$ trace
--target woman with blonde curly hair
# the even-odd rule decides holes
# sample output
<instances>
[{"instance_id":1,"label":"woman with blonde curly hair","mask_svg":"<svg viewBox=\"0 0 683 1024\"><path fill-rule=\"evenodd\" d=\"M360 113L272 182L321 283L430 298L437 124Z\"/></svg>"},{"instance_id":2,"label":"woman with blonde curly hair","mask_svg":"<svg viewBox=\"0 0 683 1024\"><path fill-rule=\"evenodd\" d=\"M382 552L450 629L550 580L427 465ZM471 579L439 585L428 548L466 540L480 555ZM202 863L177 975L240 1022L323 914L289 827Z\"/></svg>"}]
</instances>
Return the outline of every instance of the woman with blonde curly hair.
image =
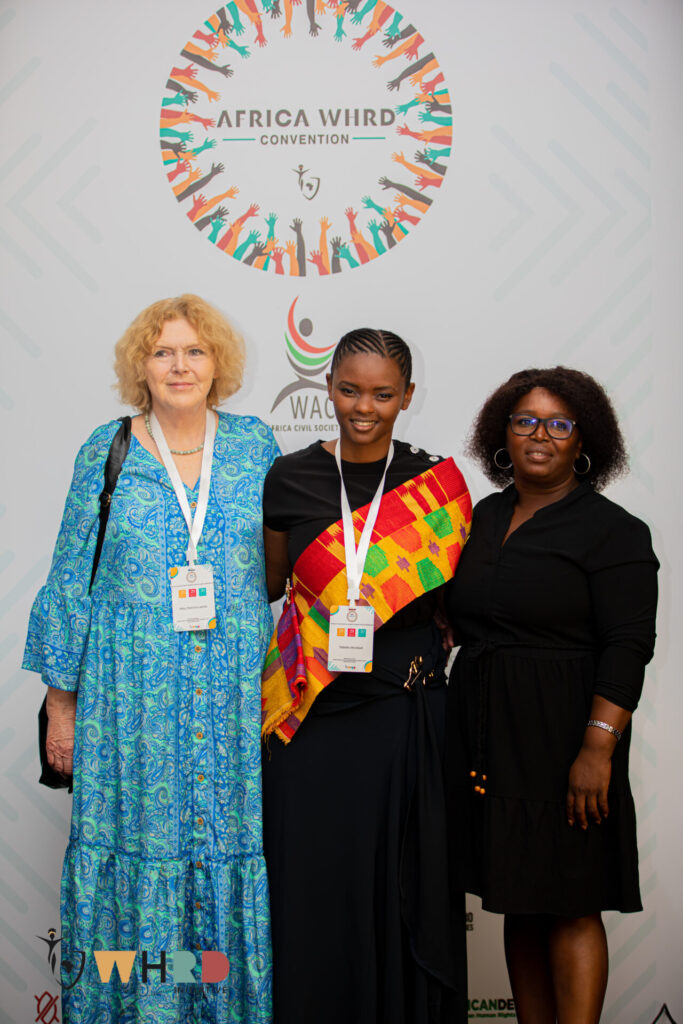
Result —
<instances>
[{"instance_id":1,"label":"woman with blonde curly hair","mask_svg":"<svg viewBox=\"0 0 683 1024\"><path fill-rule=\"evenodd\" d=\"M63 1019L68 1024L149 1020L164 1024L194 1020L268 1022L272 1012L267 878L262 849L260 761L260 671L272 624L265 585L261 515L262 482L278 450L270 430L257 418L216 412L216 407L242 385L244 342L218 311L194 295L158 301L140 313L117 344L115 365L121 399L140 413L122 426L115 420L96 429L79 452L48 580L33 605L24 663L47 683L47 757L54 771L73 778L72 826L62 878ZM111 498L109 521L98 526L99 496L104 484L105 462L128 425L130 444ZM94 950L135 950L138 954L129 980L115 970L103 983ZM220 951L227 959L205 957L202 951Z\"/></svg>"}]
</instances>

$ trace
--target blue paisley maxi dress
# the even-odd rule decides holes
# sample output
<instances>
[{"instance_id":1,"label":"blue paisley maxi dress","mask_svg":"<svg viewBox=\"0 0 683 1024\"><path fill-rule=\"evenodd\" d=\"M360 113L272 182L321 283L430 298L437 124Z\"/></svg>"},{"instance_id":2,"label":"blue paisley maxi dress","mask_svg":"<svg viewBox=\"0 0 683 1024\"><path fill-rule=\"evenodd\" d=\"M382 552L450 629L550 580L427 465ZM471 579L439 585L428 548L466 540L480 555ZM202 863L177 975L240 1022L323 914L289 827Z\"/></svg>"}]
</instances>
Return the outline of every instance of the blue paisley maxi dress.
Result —
<instances>
[{"instance_id":1,"label":"blue paisley maxi dress","mask_svg":"<svg viewBox=\"0 0 683 1024\"><path fill-rule=\"evenodd\" d=\"M23 667L41 673L44 682L62 690L78 690L71 831L63 869L61 894L63 1017L66 1024L237 1022L264 1024L271 1019L271 965L267 878L262 845L260 759L260 672L273 624L264 579L261 502L264 476L279 451L269 428L256 418L219 414L208 509L197 558L213 565L218 627L209 631L177 633L173 631L168 568L186 563L188 531L166 470L134 437L116 488L95 584L88 595L104 463L118 424L116 420L96 429L79 453L48 580L36 598L31 616ZM225 982L173 984L173 950L192 951L198 959L194 977L201 978L201 950L220 950L230 961ZM115 967L108 984L101 981L92 950L137 950L129 983L122 982ZM142 950L151 966L166 952L166 981L157 968L142 979ZM189 503L196 501L198 487L187 489Z\"/></svg>"}]
</instances>

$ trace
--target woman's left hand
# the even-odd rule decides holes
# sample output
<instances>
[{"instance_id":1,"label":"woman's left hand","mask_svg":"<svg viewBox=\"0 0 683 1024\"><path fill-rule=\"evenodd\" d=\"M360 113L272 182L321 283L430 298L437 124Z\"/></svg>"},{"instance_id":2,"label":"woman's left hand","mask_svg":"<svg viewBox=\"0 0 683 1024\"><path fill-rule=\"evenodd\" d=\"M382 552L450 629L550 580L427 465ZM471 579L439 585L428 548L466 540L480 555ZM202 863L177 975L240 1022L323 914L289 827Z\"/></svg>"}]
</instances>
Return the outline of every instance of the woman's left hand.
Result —
<instances>
[{"instance_id":1,"label":"woman's left hand","mask_svg":"<svg viewBox=\"0 0 683 1024\"><path fill-rule=\"evenodd\" d=\"M631 718L631 712L598 695L593 696L588 720L597 722L599 726L587 724L580 751L570 769L566 802L567 821L571 827L577 822L583 830L587 829L589 820L598 824L609 815L608 792L611 775L611 760L617 741L614 729L621 733L627 728ZM612 730L603 727L611 724Z\"/></svg>"},{"instance_id":2,"label":"woman's left hand","mask_svg":"<svg viewBox=\"0 0 683 1024\"><path fill-rule=\"evenodd\" d=\"M566 810L568 823L572 827L577 821L582 829L587 830L589 819L598 824L609 814L608 799L608 791L611 775L611 750L607 750L604 746L590 747L583 745L572 765L569 774Z\"/></svg>"}]
</instances>

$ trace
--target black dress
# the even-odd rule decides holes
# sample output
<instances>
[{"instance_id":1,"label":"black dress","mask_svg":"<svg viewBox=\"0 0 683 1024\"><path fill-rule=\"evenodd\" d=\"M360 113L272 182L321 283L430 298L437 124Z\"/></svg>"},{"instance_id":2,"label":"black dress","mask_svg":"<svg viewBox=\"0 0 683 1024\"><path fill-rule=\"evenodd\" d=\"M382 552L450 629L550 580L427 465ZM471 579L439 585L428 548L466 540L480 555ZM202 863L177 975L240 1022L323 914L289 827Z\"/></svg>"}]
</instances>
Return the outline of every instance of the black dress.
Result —
<instances>
[{"instance_id":1,"label":"black dress","mask_svg":"<svg viewBox=\"0 0 683 1024\"><path fill-rule=\"evenodd\" d=\"M628 779L630 725L613 751L608 820L584 830L567 825L565 807L569 769L580 749L594 693L630 711L637 706L645 666L654 652L657 564L646 525L583 483L563 499L540 510L504 540L517 496L514 486L485 498L474 508L472 532L449 592L448 607L460 649L450 677L447 717L447 797L452 828L451 853L455 884L482 897L484 909L499 912L582 916L606 909L641 910L634 807ZM483 784L485 796L475 793L474 784Z\"/></svg>"},{"instance_id":2,"label":"black dress","mask_svg":"<svg viewBox=\"0 0 683 1024\"><path fill-rule=\"evenodd\" d=\"M444 659L439 634L433 624L434 596L428 593L410 604L376 632L372 674L341 673L319 696L288 746L272 734L263 753L264 843L270 884L273 943L275 1024L456 1024L467 1021L463 902L454 897L449 905L444 797L441 778L445 705ZM341 515L339 476L334 457L318 444L277 459L267 478L264 493L264 521L271 529L288 531L291 564L309 543ZM343 462L343 474L352 510L371 501L383 473L385 460L364 464ZM384 490L390 490L442 460L397 441ZM418 652L435 671L433 683L412 692L403 687L411 660ZM457 916L458 935L454 938L453 913Z\"/></svg>"}]
</instances>

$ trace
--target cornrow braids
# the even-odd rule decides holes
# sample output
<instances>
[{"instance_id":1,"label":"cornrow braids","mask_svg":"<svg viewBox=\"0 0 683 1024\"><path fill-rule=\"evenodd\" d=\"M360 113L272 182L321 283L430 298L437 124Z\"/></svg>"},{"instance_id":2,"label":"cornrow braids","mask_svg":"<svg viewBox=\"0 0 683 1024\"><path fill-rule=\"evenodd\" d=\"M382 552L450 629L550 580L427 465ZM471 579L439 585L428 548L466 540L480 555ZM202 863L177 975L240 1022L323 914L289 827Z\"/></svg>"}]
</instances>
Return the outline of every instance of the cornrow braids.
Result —
<instances>
[{"instance_id":1,"label":"cornrow braids","mask_svg":"<svg viewBox=\"0 0 683 1024\"><path fill-rule=\"evenodd\" d=\"M411 383L412 373L412 358L409 346L397 335L390 331L368 328L360 328L347 333L341 338L334 351L332 359L331 370L332 375L336 371L344 358L349 355L363 353L373 353L396 362L407 387Z\"/></svg>"}]
</instances>

